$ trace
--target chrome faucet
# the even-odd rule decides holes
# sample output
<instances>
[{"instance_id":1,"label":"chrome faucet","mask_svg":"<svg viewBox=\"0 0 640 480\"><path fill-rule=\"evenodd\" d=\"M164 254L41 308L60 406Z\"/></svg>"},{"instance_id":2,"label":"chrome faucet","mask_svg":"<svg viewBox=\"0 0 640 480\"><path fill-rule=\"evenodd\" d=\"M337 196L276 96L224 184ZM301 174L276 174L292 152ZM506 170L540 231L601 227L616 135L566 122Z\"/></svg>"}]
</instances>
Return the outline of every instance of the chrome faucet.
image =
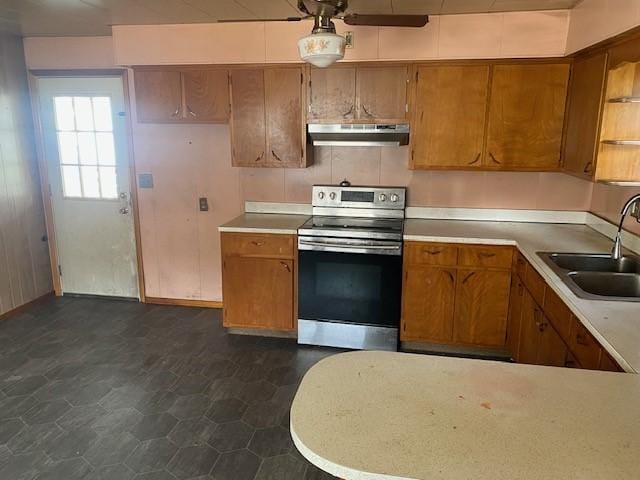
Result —
<instances>
[{"instance_id":1,"label":"chrome faucet","mask_svg":"<svg viewBox=\"0 0 640 480\"><path fill-rule=\"evenodd\" d=\"M615 237L614 244L611 253L611 257L615 260L622 258L622 239L621 234L623 225L626 215L630 212L633 217L640 223L640 194L636 194L629 199L622 208L620 221L617 233Z\"/></svg>"}]
</instances>

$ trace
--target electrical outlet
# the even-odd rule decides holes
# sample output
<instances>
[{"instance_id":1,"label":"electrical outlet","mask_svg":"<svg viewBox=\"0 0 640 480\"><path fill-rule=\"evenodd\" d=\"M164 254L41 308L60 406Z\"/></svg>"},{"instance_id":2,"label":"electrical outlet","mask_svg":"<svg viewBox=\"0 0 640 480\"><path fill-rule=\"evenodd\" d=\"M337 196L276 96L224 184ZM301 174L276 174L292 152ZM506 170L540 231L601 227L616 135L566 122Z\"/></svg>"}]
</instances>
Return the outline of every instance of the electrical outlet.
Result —
<instances>
[{"instance_id":1,"label":"electrical outlet","mask_svg":"<svg viewBox=\"0 0 640 480\"><path fill-rule=\"evenodd\" d=\"M139 188L141 188L150 189L154 187L153 176L152 174L146 173L140 173L142 174L138 174L138 182Z\"/></svg>"},{"instance_id":2,"label":"electrical outlet","mask_svg":"<svg viewBox=\"0 0 640 480\"><path fill-rule=\"evenodd\" d=\"M203 212L209 211L208 199L206 197L202 197L200 198L199 199L199 210Z\"/></svg>"},{"instance_id":3,"label":"electrical outlet","mask_svg":"<svg viewBox=\"0 0 640 480\"><path fill-rule=\"evenodd\" d=\"M345 42L346 40L345 47L345 48L350 49L354 48L354 32L352 31L346 31L344 34Z\"/></svg>"},{"instance_id":4,"label":"electrical outlet","mask_svg":"<svg viewBox=\"0 0 640 480\"><path fill-rule=\"evenodd\" d=\"M640 222L640 201L636 201L632 206L629 212L630 216L634 217L639 224Z\"/></svg>"}]
</instances>

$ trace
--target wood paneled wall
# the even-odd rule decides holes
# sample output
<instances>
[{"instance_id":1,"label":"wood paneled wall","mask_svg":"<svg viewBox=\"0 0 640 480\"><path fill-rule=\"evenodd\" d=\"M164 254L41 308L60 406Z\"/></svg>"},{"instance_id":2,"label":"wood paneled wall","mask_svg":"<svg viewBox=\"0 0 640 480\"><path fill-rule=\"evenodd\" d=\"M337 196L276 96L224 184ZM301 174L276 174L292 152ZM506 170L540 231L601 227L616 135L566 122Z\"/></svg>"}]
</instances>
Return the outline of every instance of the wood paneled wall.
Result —
<instances>
[{"instance_id":1,"label":"wood paneled wall","mask_svg":"<svg viewBox=\"0 0 640 480\"><path fill-rule=\"evenodd\" d=\"M19 37L0 33L0 314L5 313L48 293L52 290L49 256L34 139L33 127L22 41Z\"/></svg>"}]
</instances>

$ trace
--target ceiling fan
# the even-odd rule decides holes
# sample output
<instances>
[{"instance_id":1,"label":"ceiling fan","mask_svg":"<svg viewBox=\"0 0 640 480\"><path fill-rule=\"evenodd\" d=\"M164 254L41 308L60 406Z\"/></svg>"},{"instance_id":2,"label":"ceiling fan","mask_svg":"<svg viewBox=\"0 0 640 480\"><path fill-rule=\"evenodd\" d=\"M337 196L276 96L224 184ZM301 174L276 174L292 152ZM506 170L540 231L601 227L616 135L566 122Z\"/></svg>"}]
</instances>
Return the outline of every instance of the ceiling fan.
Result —
<instances>
[{"instance_id":1,"label":"ceiling fan","mask_svg":"<svg viewBox=\"0 0 640 480\"><path fill-rule=\"evenodd\" d=\"M348 9L348 0L298 0L298 8L304 15L300 17L289 17L280 21L299 21L310 18L314 18L314 26L310 35L305 36L298 41L298 49L303 60L317 67L326 67L343 58L344 54L346 41L344 37L336 34L335 26L332 20L336 18L343 20L345 24L356 26L424 27L428 22L428 15L405 15L383 14L363 15L355 13L345 13Z\"/></svg>"}]
</instances>

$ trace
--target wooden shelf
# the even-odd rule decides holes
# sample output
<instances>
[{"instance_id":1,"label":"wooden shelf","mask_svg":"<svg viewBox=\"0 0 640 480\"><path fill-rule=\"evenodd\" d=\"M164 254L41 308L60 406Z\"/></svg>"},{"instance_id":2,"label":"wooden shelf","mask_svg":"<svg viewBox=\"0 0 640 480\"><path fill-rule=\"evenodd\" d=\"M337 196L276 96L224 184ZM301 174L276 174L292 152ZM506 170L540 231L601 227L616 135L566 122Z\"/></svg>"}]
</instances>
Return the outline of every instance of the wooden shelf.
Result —
<instances>
[{"instance_id":1,"label":"wooden shelf","mask_svg":"<svg viewBox=\"0 0 640 480\"><path fill-rule=\"evenodd\" d=\"M601 144L602 143L608 145L629 146L640 146L640 140L602 140Z\"/></svg>"},{"instance_id":2,"label":"wooden shelf","mask_svg":"<svg viewBox=\"0 0 640 480\"><path fill-rule=\"evenodd\" d=\"M640 97L626 96L625 97L621 97L611 98L606 101L609 103L622 103L626 104L631 103L640 103Z\"/></svg>"}]
</instances>

